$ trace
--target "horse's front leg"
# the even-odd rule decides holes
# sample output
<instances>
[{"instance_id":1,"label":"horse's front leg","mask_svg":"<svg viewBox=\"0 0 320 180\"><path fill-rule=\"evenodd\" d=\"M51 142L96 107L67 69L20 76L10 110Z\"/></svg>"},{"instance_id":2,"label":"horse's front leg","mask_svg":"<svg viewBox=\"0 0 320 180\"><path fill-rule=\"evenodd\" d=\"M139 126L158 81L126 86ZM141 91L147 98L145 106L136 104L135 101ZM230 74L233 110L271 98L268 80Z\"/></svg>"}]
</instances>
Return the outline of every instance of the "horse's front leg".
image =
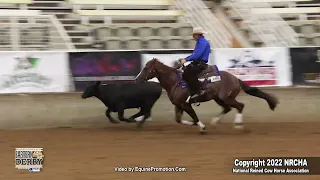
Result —
<instances>
[{"instance_id":1,"label":"horse's front leg","mask_svg":"<svg viewBox=\"0 0 320 180\"><path fill-rule=\"evenodd\" d=\"M175 119L177 123L181 123L181 119L183 114L183 110L179 105L175 105Z\"/></svg>"},{"instance_id":2,"label":"horse's front leg","mask_svg":"<svg viewBox=\"0 0 320 180\"><path fill-rule=\"evenodd\" d=\"M197 115L191 105L192 104L190 104L184 103L186 104L182 104L181 107L183 110L184 111L189 114L189 115L193 120L193 122L182 120L181 122L182 124L191 125L198 125L200 129L200 134L202 134L202 135L206 133L206 128L204 124L199 120Z\"/></svg>"}]
</instances>

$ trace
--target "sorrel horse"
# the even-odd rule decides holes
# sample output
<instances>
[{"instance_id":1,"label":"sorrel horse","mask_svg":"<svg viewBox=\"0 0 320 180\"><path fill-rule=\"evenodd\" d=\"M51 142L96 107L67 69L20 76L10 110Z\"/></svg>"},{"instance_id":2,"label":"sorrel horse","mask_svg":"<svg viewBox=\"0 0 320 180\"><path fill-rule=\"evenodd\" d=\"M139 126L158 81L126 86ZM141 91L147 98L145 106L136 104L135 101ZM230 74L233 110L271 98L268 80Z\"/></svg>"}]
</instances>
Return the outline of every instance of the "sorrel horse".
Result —
<instances>
[{"instance_id":1,"label":"sorrel horse","mask_svg":"<svg viewBox=\"0 0 320 180\"><path fill-rule=\"evenodd\" d=\"M230 73L224 71L220 71L221 80L213 83L205 83L204 85L206 90L205 94L197 97L188 103L185 102L189 94L186 88L184 88L182 79L181 73L175 68L170 67L162 63L157 59L153 58L152 60L148 61L136 78L136 82L143 82L156 77L159 81L161 85L166 91L170 100L175 106L175 116L176 122L187 125L198 125L200 128L200 134L205 134L206 128L204 124L198 119L197 115L191 105L192 103L209 101L213 99L224 109L220 114L212 118L211 124L215 124L219 122L224 115L231 111L231 108L236 108L238 112L234 120L235 128L243 128L243 121L242 112L244 108L244 104L235 99L238 95L241 89L246 93L252 96L258 97L266 100L271 110L275 109L278 103L277 98L271 94L266 93L255 87L251 87ZM182 120L181 119L183 111L190 115L194 122Z\"/></svg>"}]
</instances>

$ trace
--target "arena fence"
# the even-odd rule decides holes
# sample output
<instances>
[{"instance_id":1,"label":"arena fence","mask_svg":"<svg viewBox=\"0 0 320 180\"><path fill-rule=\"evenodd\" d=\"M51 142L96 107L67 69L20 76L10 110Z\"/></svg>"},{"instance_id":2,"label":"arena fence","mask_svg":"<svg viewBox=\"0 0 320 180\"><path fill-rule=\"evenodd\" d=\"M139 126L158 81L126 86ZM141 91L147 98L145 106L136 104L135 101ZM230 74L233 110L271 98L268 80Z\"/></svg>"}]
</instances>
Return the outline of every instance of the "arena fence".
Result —
<instances>
[{"instance_id":1,"label":"arena fence","mask_svg":"<svg viewBox=\"0 0 320 180\"><path fill-rule=\"evenodd\" d=\"M27 14L29 13L10 15L4 13L0 13L0 25L1 23L0 32L0 50L12 50L16 51L31 50L63 50L67 49L71 50L75 48L71 40L66 33L60 22L56 18L55 16L49 15L45 15L34 13Z\"/></svg>"},{"instance_id":2,"label":"arena fence","mask_svg":"<svg viewBox=\"0 0 320 180\"><path fill-rule=\"evenodd\" d=\"M0 93L32 93L67 92L82 91L85 86L90 82L99 80L109 83L120 83L132 81L148 61L154 58L170 66L180 58L185 57L191 53L191 50L142 50L138 51L6 51L0 52L2 63L0 67ZM216 64L221 70L228 71L252 86L263 87L316 86L320 86L320 47L312 47L290 48L278 47L280 48L237 48L213 49L211 58L209 64Z\"/></svg>"}]
</instances>

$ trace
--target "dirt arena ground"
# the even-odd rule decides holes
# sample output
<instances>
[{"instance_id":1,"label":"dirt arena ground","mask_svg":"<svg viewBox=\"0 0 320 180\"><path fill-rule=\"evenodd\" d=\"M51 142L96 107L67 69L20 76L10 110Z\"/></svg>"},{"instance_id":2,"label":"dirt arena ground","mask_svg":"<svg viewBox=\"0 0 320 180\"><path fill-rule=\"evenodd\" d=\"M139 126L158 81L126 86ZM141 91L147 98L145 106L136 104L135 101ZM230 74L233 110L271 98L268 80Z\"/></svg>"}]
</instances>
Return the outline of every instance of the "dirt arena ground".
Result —
<instances>
[{"instance_id":1,"label":"dirt arena ground","mask_svg":"<svg viewBox=\"0 0 320 180\"><path fill-rule=\"evenodd\" d=\"M191 179L207 179L224 180L235 179L239 180L262 179L296 180L301 179L319 180L319 176L273 176L235 175L231 173L233 158L247 156L319 156L320 123L299 123L287 124L283 123L259 124L248 124L246 128L252 132L242 133L233 130L231 124L223 124L215 129L209 128L210 133L205 136L198 135L198 127L183 127L176 125L161 124L151 122L143 130L137 131L133 125L124 125L110 126L106 128L86 129L57 129L32 131L28 130L0 132L1 139L1 155L2 165L0 179L40 180L45 179L76 180L124 180L129 179L152 180L174 179L178 180ZM45 155L44 170L39 173L31 173L26 171L14 169L14 147L43 147ZM187 168L187 172L145 172L141 173L115 172L114 167L137 167L174 167L178 166Z\"/></svg>"},{"instance_id":2,"label":"dirt arena ground","mask_svg":"<svg viewBox=\"0 0 320 180\"><path fill-rule=\"evenodd\" d=\"M0 156L2 163L0 174L0 179L40 180L44 179L75 180L123 180L127 179L152 180L182 180L189 179L240 180L258 180L262 179L297 180L305 179L318 180L320 176L272 176L236 175L231 173L234 158L238 157L279 156L319 156L320 150L320 122L302 122L291 118L292 123L279 123L283 119L288 118L284 112L277 115L277 119L269 117L273 123L246 123L244 133L234 129L231 123L220 124L216 127L208 126L208 134L203 136L199 135L197 127L180 125L172 121L172 114L166 114L167 119L160 119L156 113L155 121L147 122L141 131L136 129L134 124L120 124L112 125L105 121L104 117L100 115L106 125L99 128L57 128L42 130L0 130L1 144ZM15 147L43 147L45 156L44 169L39 173L32 173L14 168L14 151ZM188 172L133 172L115 172L114 167L144 167L186 167ZM248 113L247 117L253 119L260 116ZM315 120L319 120L319 116L309 112ZM268 120L267 114L263 119ZM271 111L262 111L266 114ZM306 99L308 95L304 94ZM232 116L225 121L230 120Z\"/></svg>"}]
</instances>

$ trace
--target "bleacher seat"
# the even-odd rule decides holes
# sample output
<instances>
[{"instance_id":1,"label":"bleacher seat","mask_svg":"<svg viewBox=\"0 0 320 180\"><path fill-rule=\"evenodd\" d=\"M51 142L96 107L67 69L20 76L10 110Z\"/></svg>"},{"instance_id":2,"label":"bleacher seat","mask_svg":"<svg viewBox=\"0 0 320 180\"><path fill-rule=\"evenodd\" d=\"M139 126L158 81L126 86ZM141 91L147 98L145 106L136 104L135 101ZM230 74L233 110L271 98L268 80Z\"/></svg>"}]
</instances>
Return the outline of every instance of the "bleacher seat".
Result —
<instances>
[{"instance_id":1,"label":"bleacher seat","mask_svg":"<svg viewBox=\"0 0 320 180\"><path fill-rule=\"evenodd\" d=\"M179 36L169 36L165 38L166 42L168 42L168 48L171 49L180 49L183 45L183 38Z\"/></svg>"},{"instance_id":2,"label":"bleacher seat","mask_svg":"<svg viewBox=\"0 0 320 180\"><path fill-rule=\"evenodd\" d=\"M128 37L133 36L134 32L133 34L133 29L128 26L121 26L116 29L117 31L117 36L122 37Z\"/></svg>"},{"instance_id":3,"label":"bleacher seat","mask_svg":"<svg viewBox=\"0 0 320 180\"><path fill-rule=\"evenodd\" d=\"M142 48L145 49L163 49L164 47L164 42L162 38L157 36L151 36L143 38L143 44Z\"/></svg>"},{"instance_id":4,"label":"bleacher seat","mask_svg":"<svg viewBox=\"0 0 320 180\"><path fill-rule=\"evenodd\" d=\"M161 26L163 27L159 27L157 28L158 32L158 36L162 37L166 37L171 36L174 34L174 28L169 26Z\"/></svg>"},{"instance_id":5,"label":"bleacher seat","mask_svg":"<svg viewBox=\"0 0 320 180\"><path fill-rule=\"evenodd\" d=\"M107 39L106 37L105 44L106 48L109 50L117 50L121 49L121 38L115 37L108 37Z\"/></svg>"},{"instance_id":6,"label":"bleacher seat","mask_svg":"<svg viewBox=\"0 0 320 180\"><path fill-rule=\"evenodd\" d=\"M153 36L154 34L152 26L151 26L147 24L143 24L139 27L136 27L137 32L137 36L144 37Z\"/></svg>"},{"instance_id":7,"label":"bleacher seat","mask_svg":"<svg viewBox=\"0 0 320 180\"><path fill-rule=\"evenodd\" d=\"M188 37L188 36L190 37L192 33L192 27L190 25L186 24L177 24L176 26L178 33L178 35L184 37Z\"/></svg>"},{"instance_id":8,"label":"bleacher seat","mask_svg":"<svg viewBox=\"0 0 320 180\"><path fill-rule=\"evenodd\" d=\"M302 33L307 35L315 33L314 28L314 24L311 22L305 21L307 22L301 22L300 26L301 32Z\"/></svg>"},{"instance_id":9,"label":"bleacher seat","mask_svg":"<svg viewBox=\"0 0 320 180\"><path fill-rule=\"evenodd\" d=\"M313 34L313 42L315 46L320 46L320 33L317 33Z\"/></svg>"},{"instance_id":10,"label":"bleacher seat","mask_svg":"<svg viewBox=\"0 0 320 180\"><path fill-rule=\"evenodd\" d=\"M135 37L125 37L124 39L127 43L127 49L131 50L142 49L142 43L141 38Z\"/></svg>"},{"instance_id":11,"label":"bleacher seat","mask_svg":"<svg viewBox=\"0 0 320 180\"><path fill-rule=\"evenodd\" d=\"M196 43L193 38L194 37L189 36L191 37L184 37L183 47L187 49L194 49Z\"/></svg>"}]
</instances>

